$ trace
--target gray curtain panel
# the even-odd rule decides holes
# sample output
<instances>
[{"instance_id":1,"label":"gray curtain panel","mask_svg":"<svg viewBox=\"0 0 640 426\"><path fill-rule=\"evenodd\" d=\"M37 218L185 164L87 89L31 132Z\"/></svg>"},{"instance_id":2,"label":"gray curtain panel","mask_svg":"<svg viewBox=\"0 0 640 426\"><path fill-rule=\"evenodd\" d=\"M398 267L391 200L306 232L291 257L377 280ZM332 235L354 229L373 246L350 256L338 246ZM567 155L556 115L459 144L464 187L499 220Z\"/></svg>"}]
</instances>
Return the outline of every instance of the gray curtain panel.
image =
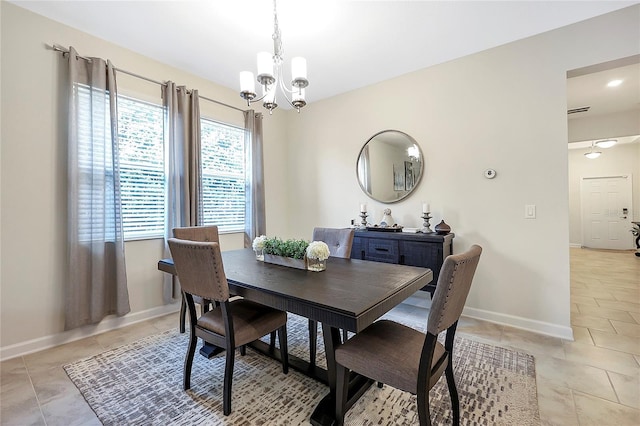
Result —
<instances>
[{"instance_id":1,"label":"gray curtain panel","mask_svg":"<svg viewBox=\"0 0 640 426\"><path fill-rule=\"evenodd\" d=\"M117 108L117 92L115 74L112 64L99 58L80 58L74 48L70 47L68 56L69 72L68 88L69 93L68 152L68 223L69 275L65 297L65 330L71 329L85 325L98 323L107 315L115 314L121 316L130 311L127 283L121 210L118 153Z\"/></svg>"},{"instance_id":2,"label":"gray curtain panel","mask_svg":"<svg viewBox=\"0 0 640 426\"><path fill-rule=\"evenodd\" d=\"M198 90L189 91L183 86L178 86L173 82L169 81L162 88L162 94L165 111L165 157L166 165L165 169L167 178L165 213L165 257L171 257L167 243L168 239L173 237L172 232L174 227L196 226L201 224L203 214L202 197L200 112ZM166 274L163 296L166 304L180 299L180 288L170 275Z\"/></svg>"},{"instance_id":3,"label":"gray curtain panel","mask_svg":"<svg viewBox=\"0 0 640 426\"><path fill-rule=\"evenodd\" d=\"M245 171L246 181L245 225L244 246L251 247L254 237L261 235L266 235L265 200L264 181L263 148L263 136L262 121L263 117L261 113L257 113L253 110L244 111L245 124L246 150L246 167Z\"/></svg>"}]
</instances>

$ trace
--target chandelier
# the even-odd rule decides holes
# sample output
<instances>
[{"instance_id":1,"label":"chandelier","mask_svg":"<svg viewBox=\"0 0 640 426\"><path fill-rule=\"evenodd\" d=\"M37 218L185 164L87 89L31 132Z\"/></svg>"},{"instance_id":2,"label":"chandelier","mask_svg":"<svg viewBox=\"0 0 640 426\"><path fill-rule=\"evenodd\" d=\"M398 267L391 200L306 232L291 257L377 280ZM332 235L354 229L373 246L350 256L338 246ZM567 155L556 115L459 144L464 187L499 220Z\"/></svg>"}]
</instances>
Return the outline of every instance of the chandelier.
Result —
<instances>
[{"instance_id":1,"label":"chandelier","mask_svg":"<svg viewBox=\"0 0 640 426\"><path fill-rule=\"evenodd\" d=\"M255 80L252 72L243 70L240 74L240 96L247 101L248 106L253 102L263 101L263 106L271 113L277 106L276 92L279 87L286 101L299 112L306 105L305 96L305 89L308 85L306 59L302 57L294 57L291 61L292 76L291 89L285 86L283 79L283 51L281 35L278 25L276 5L276 0L273 0L274 30L272 37L274 45L274 53L260 52L257 56L257 76ZM255 86L256 80L262 87L262 96L257 98Z\"/></svg>"}]
</instances>

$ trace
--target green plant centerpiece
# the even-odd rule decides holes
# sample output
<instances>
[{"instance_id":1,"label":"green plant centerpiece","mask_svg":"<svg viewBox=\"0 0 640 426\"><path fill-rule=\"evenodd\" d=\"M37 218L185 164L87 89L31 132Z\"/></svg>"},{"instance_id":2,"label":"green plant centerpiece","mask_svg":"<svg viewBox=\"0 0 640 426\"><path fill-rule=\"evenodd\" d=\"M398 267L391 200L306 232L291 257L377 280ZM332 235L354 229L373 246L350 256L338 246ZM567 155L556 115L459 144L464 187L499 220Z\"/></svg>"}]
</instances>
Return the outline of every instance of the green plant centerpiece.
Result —
<instances>
[{"instance_id":1,"label":"green plant centerpiece","mask_svg":"<svg viewBox=\"0 0 640 426\"><path fill-rule=\"evenodd\" d=\"M263 260L267 263L271 263L299 269L306 269L318 272L326 269L326 260L329 255L329 251L328 247L324 242L318 241L309 242L304 240L296 239L283 240L277 237L265 238L260 241L264 255ZM256 245L254 240L254 246Z\"/></svg>"},{"instance_id":2,"label":"green plant centerpiece","mask_svg":"<svg viewBox=\"0 0 640 426\"><path fill-rule=\"evenodd\" d=\"M306 249L309 243L307 241L296 239L283 240L277 237L271 237L264 240L264 262L300 269L306 269L307 267L305 253L306 255Z\"/></svg>"},{"instance_id":3,"label":"green plant centerpiece","mask_svg":"<svg viewBox=\"0 0 640 426\"><path fill-rule=\"evenodd\" d=\"M283 240L277 237L267 238L264 242L263 249L265 254L268 254L282 257L286 257L296 259L304 259L307 247L310 244L306 241L293 239Z\"/></svg>"}]
</instances>

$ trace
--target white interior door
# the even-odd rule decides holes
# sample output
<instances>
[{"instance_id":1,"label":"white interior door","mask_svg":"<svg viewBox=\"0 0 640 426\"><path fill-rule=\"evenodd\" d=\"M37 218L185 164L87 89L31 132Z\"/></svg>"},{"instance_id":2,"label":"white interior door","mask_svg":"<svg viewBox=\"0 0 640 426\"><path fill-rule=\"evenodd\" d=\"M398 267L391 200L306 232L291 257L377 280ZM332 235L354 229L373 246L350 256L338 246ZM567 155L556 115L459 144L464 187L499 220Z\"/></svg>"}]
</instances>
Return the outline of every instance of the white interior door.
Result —
<instances>
[{"instance_id":1,"label":"white interior door","mask_svg":"<svg viewBox=\"0 0 640 426\"><path fill-rule=\"evenodd\" d=\"M597 177L590 177L582 178L581 187L582 227L583 246L592 248L609 249L634 249L633 236L631 232L632 204L632 178L630 174L625 176Z\"/></svg>"}]
</instances>

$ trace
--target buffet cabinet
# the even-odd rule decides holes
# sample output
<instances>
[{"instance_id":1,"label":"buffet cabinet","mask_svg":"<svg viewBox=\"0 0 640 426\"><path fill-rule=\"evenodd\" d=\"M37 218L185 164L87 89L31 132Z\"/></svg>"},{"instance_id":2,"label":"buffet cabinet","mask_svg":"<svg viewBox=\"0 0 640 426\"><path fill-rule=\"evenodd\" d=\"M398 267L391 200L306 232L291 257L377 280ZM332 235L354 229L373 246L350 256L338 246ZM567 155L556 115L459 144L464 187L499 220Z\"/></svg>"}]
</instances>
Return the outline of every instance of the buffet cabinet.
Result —
<instances>
[{"instance_id":1,"label":"buffet cabinet","mask_svg":"<svg viewBox=\"0 0 640 426\"><path fill-rule=\"evenodd\" d=\"M356 230L351 251L351 259L357 259L430 268L433 273L433 281L422 289L433 294L444 259L452 253L452 243L455 235L451 233L445 235L414 233Z\"/></svg>"}]
</instances>

